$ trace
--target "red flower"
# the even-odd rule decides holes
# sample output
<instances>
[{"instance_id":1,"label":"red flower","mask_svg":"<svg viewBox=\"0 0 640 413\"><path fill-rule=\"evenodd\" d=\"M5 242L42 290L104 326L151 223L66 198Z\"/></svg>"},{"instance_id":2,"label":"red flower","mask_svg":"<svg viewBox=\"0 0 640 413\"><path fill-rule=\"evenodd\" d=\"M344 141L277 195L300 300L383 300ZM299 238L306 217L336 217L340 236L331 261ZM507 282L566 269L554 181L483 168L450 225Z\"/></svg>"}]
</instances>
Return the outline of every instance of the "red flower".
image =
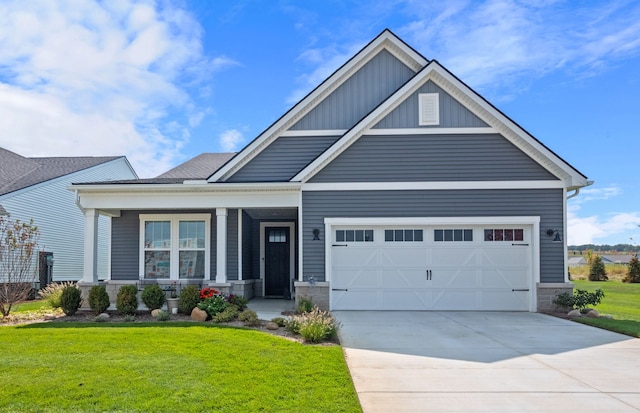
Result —
<instances>
[{"instance_id":1,"label":"red flower","mask_svg":"<svg viewBox=\"0 0 640 413\"><path fill-rule=\"evenodd\" d=\"M219 294L219 291L215 289L208 287L204 288L200 291L200 297L201 299L205 299L213 297L215 295Z\"/></svg>"}]
</instances>

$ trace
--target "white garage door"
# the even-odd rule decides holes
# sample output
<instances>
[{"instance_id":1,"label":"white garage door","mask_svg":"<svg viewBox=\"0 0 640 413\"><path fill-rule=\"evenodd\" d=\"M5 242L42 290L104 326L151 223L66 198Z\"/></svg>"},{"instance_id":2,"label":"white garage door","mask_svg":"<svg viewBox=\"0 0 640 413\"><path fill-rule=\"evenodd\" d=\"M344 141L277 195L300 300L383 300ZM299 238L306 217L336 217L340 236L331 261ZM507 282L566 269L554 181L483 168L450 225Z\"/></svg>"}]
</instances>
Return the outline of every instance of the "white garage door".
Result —
<instances>
[{"instance_id":1,"label":"white garage door","mask_svg":"<svg viewBox=\"0 0 640 413\"><path fill-rule=\"evenodd\" d=\"M333 226L331 250L331 309L336 310L484 310L529 311L532 266L531 227L526 225L497 226L493 225L467 225L463 226Z\"/></svg>"}]
</instances>

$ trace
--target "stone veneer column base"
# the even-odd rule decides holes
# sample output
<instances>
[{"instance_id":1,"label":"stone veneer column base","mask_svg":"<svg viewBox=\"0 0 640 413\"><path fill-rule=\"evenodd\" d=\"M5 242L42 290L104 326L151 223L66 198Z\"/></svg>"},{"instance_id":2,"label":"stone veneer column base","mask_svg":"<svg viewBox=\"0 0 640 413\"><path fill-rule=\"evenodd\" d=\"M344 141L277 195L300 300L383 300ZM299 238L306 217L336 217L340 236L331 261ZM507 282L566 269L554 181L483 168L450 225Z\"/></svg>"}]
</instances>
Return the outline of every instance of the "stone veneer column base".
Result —
<instances>
[{"instance_id":1,"label":"stone veneer column base","mask_svg":"<svg viewBox=\"0 0 640 413\"><path fill-rule=\"evenodd\" d=\"M317 282L313 284L306 282L294 282L295 294L295 304L297 309L300 299L303 298L309 299L322 310L329 311L329 282Z\"/></svg>"},{"instance_id":2,"label":"stone veneer column base","mask_svg":"<svg viewBox=\"0 0 640 413\"><path fill-rule=\"evenodd\" d=\"M564 283L537 283L537 312L554 311L563 311L566 309L553 303L557 295L561 294L565 292L573 293L574 284L570 282Z\"/></svg>"}]
</instances>

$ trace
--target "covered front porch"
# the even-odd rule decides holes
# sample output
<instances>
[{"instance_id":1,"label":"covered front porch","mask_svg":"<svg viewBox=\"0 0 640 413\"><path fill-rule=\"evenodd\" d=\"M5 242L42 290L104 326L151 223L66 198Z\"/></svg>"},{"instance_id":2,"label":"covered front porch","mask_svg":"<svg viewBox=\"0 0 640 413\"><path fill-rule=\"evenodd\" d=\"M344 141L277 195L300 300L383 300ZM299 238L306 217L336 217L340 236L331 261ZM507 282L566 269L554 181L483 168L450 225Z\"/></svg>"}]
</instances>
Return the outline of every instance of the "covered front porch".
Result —
<instances>
[{"instance_id":1,"label":"covered front porch","mask_svg":"<svg viewBox=\"0 0 640 413\"><path fill-rule=\"evenodd\" d=\"M194 284L215 288L224 293L244 296L249 299L256 297L272 297L291 299L295 297L295 283L302 280L300 268L301 243L299 186L277 183L260 186L260 190L249 184L231 184L185 183L165 185L83 185L76 189L79 204L85 216L85 241L83 278L79 284L87 288L100 282L105 283L114 294L122 284L156 282L162 286ZM110 216L109 270L106 278L100 280L97 274L98 240L97 222L100 215Z\"/></svg>"}]
</instances>

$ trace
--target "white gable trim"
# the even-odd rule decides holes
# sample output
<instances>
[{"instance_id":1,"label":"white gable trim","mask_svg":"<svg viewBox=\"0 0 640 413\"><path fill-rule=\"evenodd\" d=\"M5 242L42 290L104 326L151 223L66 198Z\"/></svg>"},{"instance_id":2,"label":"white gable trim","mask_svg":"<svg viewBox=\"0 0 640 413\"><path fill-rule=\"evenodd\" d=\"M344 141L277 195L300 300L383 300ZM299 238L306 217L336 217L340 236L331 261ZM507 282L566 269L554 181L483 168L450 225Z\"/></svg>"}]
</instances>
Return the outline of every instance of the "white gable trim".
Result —
<instances>
[{"instance_id":1,"label":"white gable trim","mask_svg":"<svg viewBox=\"0 0 640 413\"><path fill-rule=\"evenodd\" d=\"M223 181L230 177L254 158L275 140L284 133L299 120L316 107L327 97L374 57L384 48L415 72L419 70L428 63L422 56L389 31L385 30L344 65L335 72L319 86L299 102L295 106L248 145L238 154L207 179L210 182Z\"/></svg>"},{"instance_id":2,"label":"white gable trim","mask_svg":"<svg viewBox=\"0 0 640 413\"><path fill-rule=\"evenodd\" d=\"M315 183L306 183L302 185L301 190L304 191L384 191L407 190L462 190L485 189L544 189L555 188L560 189L565 187L561 180L549 181L542 181L532 180L530 181L440 181L426 182L422 181L414 182L347 182Z\"/></svg>"},{"instance_id":3,"label":"white gable trim","mask_svg":"<svg viewBox=\"0 0 640 413\"><path fill-rule=\"evenodd\" d=\"M432 61L429 65L416 75L400 89L363 119L325 152L292 178L293 182L306 182L319 172L363 135L373 134L376 129L370 129L398 106L430 79L504 137L554 175L563 181L565 187L581 187L587 185L586 178L573 168L533 138L529 134L490 105L482 98L439 65L436 61ZM438 128L425 128L425 130L438 130Z\"/></svg>"}]
</instances>

